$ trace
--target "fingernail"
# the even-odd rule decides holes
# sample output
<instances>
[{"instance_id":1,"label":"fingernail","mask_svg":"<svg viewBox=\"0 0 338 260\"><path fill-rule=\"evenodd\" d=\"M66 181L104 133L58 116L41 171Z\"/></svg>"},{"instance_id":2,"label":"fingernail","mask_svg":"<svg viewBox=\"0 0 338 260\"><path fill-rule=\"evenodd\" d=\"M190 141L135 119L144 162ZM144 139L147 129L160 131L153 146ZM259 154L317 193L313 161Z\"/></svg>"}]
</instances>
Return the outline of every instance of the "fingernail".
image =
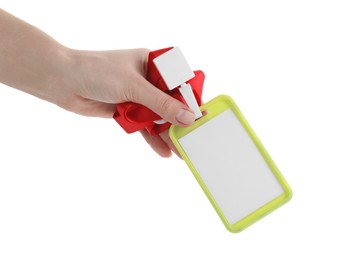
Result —
<instances>
[{"instance_id":1,"label":"fingernail","mask_svg":"<svg viewBox=\"0 0 338 260\"><path fill-rule=\"evenodd\" d=\"M176 116L176 120L180 123L182 124L189 125L193 124L196 118L194 113L188 110L184 109L180 109Z\"/></svg>"}]
</instances>

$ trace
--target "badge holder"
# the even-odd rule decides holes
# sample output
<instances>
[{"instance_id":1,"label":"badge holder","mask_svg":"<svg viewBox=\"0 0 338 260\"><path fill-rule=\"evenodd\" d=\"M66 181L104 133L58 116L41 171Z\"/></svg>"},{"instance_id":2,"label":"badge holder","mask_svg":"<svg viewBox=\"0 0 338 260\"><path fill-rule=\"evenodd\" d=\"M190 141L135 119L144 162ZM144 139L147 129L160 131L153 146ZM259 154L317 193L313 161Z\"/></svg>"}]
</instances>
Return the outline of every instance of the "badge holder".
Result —
<instances>
[{"instance_id":1,"label":"badge holder","mask_svg":"<svg viewBox=\"0 0 338 260\"><path fill-rule=\"evenodd\" d=\"M229 96L219 96L210 101L199 108L189 84L185 82L195 76L180 50L176 47L153 60L169 90L178 87L187 104L194 112L197 119L194 124L188 127L171 126L169 131L171 140L192 172L227 229L232 232L239 232L290 200L292 196L291 189L264 147L235 103Z\"/></svg>"}]
</instances>

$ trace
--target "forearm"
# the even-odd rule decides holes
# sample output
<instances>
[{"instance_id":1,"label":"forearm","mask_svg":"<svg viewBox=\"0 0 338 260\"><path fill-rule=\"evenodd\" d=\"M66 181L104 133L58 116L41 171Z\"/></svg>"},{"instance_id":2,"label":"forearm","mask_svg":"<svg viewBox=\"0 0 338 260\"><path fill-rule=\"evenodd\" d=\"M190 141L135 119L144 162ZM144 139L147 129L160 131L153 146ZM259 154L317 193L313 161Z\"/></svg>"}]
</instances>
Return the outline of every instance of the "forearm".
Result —
<instances>
[{"instance_id":1,"label":"forearm","mask_svg":"<svg viewBox=\"0 0 338 260\"><path fill-rule=\"evenodd\" d=\"M11 15L0 9L0 82L49 101L55 102L55 100L50 100L54 93L61 90L56 87L68 85L66 81L71 80L67 68L70 63L68 56L69 50L38 29Z\"/></svg>"}]
</instances>

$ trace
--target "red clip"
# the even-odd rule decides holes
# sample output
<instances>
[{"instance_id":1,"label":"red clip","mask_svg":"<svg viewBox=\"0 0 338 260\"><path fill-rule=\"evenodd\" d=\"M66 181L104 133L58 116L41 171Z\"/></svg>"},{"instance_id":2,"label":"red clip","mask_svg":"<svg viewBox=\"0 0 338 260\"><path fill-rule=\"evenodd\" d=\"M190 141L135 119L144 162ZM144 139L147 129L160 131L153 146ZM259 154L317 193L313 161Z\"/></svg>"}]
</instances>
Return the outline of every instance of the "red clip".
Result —
<instances>
[{"instance_id":1,"label":"red clip","mask_svg":"<svg viewBox=\"0 0 338 260\"><path fill-rule=\"evenodd\" d=\"M113 116L113 117L122 128L128 133L132 133L145 128L151 135L157 135L170 127L171 123L157 124L153 122L161 119L161 117L148 108L142 105L130 102L117 104L116 111ZM173 48L173 47L163 49L149 52L147 74L146 79L156 87L173 97L185 103L184 99L178 89L168 90L166 85L152 60ZM201 71L194 71L195 77L186 82L191 85L193 92L198 104L201 105L201 100L204 80L206 75Z\"/></svg>"}]
</instances>

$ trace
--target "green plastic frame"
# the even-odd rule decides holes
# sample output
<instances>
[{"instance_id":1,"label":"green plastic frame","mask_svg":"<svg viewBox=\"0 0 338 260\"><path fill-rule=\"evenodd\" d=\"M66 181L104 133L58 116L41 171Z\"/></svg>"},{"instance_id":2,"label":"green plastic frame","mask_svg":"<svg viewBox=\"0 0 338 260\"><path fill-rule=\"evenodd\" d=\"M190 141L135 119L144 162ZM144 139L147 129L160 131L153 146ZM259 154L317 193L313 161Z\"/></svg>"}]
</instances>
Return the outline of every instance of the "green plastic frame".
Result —
<instances>
[{"instance_id":1,"label":"green plastic frame","mask_svg":"<svg viewBox=\"0 0 338 260\"><path fill-rule=\"evenodd\" d=\"M292 198L292 190L280 172L268 153L251 127L231 97L224 95L220 95L202 106L200 108L202 112L207 111L203 117L199 119L192 125L188 127L171 126L169 133L172 141L198 182L211 203L224 224L229 231L235 233L239 232L249 226L287 202ZM206 185L180 144L178 140L191 132L227 109L232 109L232 110L255 144L266 162L284 190L284 193L271 201L239 221L231 225L226 218Z\"/></svg>"}]
</instances>

